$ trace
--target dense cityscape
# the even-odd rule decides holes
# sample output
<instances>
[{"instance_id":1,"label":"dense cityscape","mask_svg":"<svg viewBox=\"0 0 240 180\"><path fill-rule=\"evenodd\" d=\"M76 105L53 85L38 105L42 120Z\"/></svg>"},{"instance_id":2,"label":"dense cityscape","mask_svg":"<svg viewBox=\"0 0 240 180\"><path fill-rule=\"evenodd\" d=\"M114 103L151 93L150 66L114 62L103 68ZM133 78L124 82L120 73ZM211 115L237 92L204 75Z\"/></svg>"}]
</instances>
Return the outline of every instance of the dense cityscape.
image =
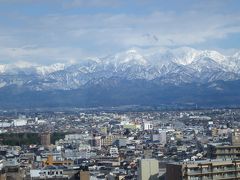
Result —
<instances>
[{"instance_id":1,"label":"dense cityscape","mask_svg":"<svg viewBox=\"0 0 240 180\"><path fill-rule=\"evenodd\" d=\"M110 179L138 179L142 180L149 179L163 179L172 180L189 179L193 180L198 179L236 179L240 178L240 161L238 160L240 155L240 109L212 109L210 110L162 111L138 112L82 112L77 111L61 112L21 112L1 111L0 122L0 155L1 179L13 179L20 180L27 179Z\"/></svg>"},{"instance_id":2,"label":"dense cityscape","mask_svg":"<svg viewBox=\"0 0 240 180\"><path fill-rule=\"evenodd\" d=\"M0 0L0 180L240 180L240 0Z\"/></svg>"}]
</instances>

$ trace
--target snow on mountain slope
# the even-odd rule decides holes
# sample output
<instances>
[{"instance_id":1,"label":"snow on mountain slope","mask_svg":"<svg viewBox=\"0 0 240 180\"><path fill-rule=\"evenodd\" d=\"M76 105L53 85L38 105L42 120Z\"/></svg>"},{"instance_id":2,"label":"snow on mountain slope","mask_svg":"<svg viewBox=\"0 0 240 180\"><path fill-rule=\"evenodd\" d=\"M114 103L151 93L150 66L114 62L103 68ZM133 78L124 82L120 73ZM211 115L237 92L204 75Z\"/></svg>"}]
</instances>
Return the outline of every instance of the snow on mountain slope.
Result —
<instances>
[{"instance_id":1,"label":"snow on mountain slope","mask_svg":"<svg viewBox=\"0 0 240 180\"><path fill-rule=\"evenodd\" d=\"M198 58L201 54L203 52L199 51L195 50L196 49L185 47L181 47L183 48L179 48L171 50L170 51L173 55L174 59L173 61L178 64L185 65L187 65L193 62L194 59Z\"/></svg>"},{"instance_id":2,"label":"snow on mountain slope","mask_svg":"<svg viewBox=\"0 0 240 180\"><path fill-rule=\"evenodd\" d=\"M226 61L227 65L226 66L228 67L229 71L235 72L236 73L240 73L240 52L235 53L233 56L232 56L228 58L228 61Z\"/></svg>"},{"instance_id":3,"label":"snow on mountain slope","mask_svg":"<svg viewBox=\"0 0 240 180\"><path fill-rule=\"evenodd\" d=\"M43 66L25 63L17 64L6 64L0 65L0 87L2 87L14 84L26 86L32 89L42 90L55 89L61 89L65 90L78 88L93 80L97 82L101 83L100 79L117 78L130 80L141 79L149 81L158 81L161 83L179 84L184 83L199 82L204 83L219 80L226 80L224 81L240 79L240 54L239 52L231 56L225 56L216 51L202 50L198 50L186 47L171 49L140 50L136 48L105 57L81 60L76 64L66 64L58 63L47 66Z\"/></svg>"},{"instance_id":4,"label":"snow on mountain slope","mask_svg":"<svg viewBox=\"0 0 240 180\"><path fill-rule=\"evenodd\" d=\"M36 67L36 69L37 73L43 75L47 75L54 72L62 70L64 70L65 66L65 64L59 63L55 63L57 64L53 64L49 66L40 66Z\"/></svg>"},{"instance_id":5,"label":"snow on mountain slope","mask_svg":"<svg viewBox=\"0 0 240 180\"><path fill-rule=\"evenodd\" d=\"M207 71L221 71L223 69L222 65L218 63L212 59L208 57L204 56L206 57L202 56L204 57L201 57L192 61L188 66L189 67L194 69L198 71L198 72Z\"/></svg>"},{"instance_id":6,"label":"snow on mountain slope","mask_svg":"<svg viewBox=\"0 0 240 180\"><path fill-rule=\"evenodd\" d=\"M5 65L0 65L0 74L4 73L5 71Z\"/></svg>"}]
</instances>

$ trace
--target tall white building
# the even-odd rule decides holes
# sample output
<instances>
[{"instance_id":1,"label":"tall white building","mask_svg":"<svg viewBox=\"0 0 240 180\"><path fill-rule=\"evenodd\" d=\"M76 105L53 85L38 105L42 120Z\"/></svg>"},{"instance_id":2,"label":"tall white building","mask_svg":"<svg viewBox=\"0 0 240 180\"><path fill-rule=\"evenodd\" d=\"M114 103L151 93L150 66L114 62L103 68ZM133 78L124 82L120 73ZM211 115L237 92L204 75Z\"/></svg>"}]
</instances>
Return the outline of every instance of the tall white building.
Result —
<instances>
[{"instance_id":1,"label":"tall white building","mask_svg":"<svg viewBox=\"0 0 240 180\"><path fill-rule=\"evenodd\" d=\"M158 179L159 171L159 164L158 160L154 159L142 159L139 161L138 174L139 180L156 180Z\"/></svg>"},{"instance_id":2,"label":"tall white building","mask_svg":"<svg viewBox=\"0 0 240 180\"><path fill-rule=\"evenodd\" d=\"M144 122L143 125L143 129L146 130L152 130L153 128L153 124L150 122Z\"/></svg>"},{"instance_id":3,"label":"tall white building","mask_svg":"<svg viewBox=\"0 0 240 180\"><path fill-rule=\"evenodd\" d=\"M159 130L159 140L162 145L165 145L167 141L167 139L166 130Z\"/></svg>"}]
</instances>

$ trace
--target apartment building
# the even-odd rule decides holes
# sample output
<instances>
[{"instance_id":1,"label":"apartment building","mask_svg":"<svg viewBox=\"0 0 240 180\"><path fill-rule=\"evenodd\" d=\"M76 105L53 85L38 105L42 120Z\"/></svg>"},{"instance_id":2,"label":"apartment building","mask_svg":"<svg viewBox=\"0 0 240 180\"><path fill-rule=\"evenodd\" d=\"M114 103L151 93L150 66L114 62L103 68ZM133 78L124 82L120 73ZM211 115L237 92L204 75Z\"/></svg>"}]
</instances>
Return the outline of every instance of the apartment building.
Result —
<instances>
[{"instance_id":1,"label":"apartment building","mask_svg":"<svg viewBox=\"0 0 240 180\"><path fill-rule=\"evenodd\" d=\"M169 180L211 180L209 179L216 180L224 180L222 179L233 180L240 179L240 160L228 160L224 161L218 160L208 160L204 161L183 163L175 163L167 164L166 169L166 179Z\"/></svg>"},{"instance_id":2,"label":"apartment building","mask_svg":"<svg viewBox=\"0 0 240 180\"><path fill-rule=\"evenodd\" d=\"M213 159L239 159L240 157L240 145L230 145L214 144L208 144L207 155L208 153L208 158Z\"/></svg>"}]
</instances>

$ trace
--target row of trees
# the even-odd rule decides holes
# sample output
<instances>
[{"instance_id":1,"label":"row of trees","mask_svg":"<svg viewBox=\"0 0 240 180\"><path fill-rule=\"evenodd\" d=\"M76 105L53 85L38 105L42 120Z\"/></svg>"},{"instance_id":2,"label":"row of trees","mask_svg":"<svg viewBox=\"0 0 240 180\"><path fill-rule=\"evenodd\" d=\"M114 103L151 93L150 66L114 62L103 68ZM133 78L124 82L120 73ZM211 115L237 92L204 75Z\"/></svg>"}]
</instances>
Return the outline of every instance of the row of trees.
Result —
<instances>
[{"instance_id":1,"label":"row of trees","mask_svg":"<svg viewBox=\"0 0 240 180\"><path fill-rule=\"evenodd\" d=\"M41 142L41 139L40 134L36 133L2 133L4 134L0 134L0 144L5 145L17 146L26 145L37 144L38 146ZM55 143L56 140L63 139L66 133L56 132L52 134L51 135L51 143Z\"/></svg>"}]
</instances>

